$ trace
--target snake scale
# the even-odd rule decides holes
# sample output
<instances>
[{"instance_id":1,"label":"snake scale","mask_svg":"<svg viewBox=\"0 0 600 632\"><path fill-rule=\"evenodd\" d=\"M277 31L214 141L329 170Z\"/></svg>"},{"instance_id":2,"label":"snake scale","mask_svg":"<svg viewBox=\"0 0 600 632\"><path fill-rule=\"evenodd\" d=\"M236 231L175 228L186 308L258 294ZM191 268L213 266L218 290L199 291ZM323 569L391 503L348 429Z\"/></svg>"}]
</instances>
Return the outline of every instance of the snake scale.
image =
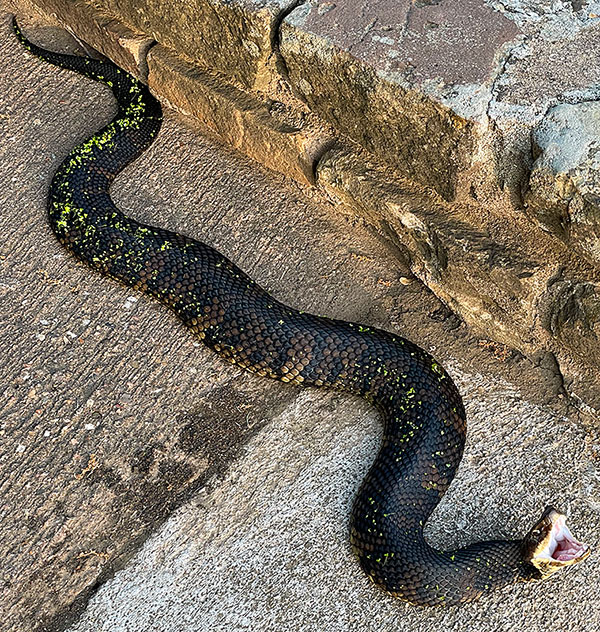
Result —
<instances>
[{"instance_id":1,"label":"snake scale","mask_svg":"<svg viewBox=\"0 0 600 632\"><path fill-rule=\"evenodd\" d=\"M71 151L52 178L48 200L49 222L59 241L78 258L104 274L155 297L172 309L188 328L218 354L240 367L284 382L336 389L363 396L379 410L384 424L381 447L354 501L350 524L350 544L367 576L386 592L410 603L430 606L470 601L487 592L520 581L543 579L558 569L586 558L588 547L576 541L564 524L566 516L549 507L524 539L480 542L452 551L434 550L424 539L423 527L453 479L462 456L466 430L464 405L452 378L432 356L405 338L375 328L304 313L280 303L218 251L194 239L135 221L122 213L114 204L108 191L117 174L151 144L161 127L162 109L145 85L109 61L56 53L40 48L25 38L14 20L14 32L28 51L52 64L75 71L110 86L119 106L113 121Z\"/></svg>"}]
</instances>

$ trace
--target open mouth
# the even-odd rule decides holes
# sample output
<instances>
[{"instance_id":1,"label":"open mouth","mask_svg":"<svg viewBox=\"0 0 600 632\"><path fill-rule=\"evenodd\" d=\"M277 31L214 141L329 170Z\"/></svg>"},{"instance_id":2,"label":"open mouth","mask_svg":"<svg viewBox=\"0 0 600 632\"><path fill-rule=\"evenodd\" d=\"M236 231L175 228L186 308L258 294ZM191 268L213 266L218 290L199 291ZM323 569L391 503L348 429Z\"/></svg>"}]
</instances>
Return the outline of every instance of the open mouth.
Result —
<instances>
[{"instance_id":1,"label":"open mouth","mask_svg":"<svg viewBox=\"0 0 600 632\"><path fill-rule=\"evenodd\" d=\"M577 540L566 525L566 516L551 507L547 508L538 524L533 528L525 539L525 549L530 552L526 557L539 571L541 578L546 578L561 568L578 563L586 558L590 552L588 545Z\"/></svg>"},{"instance_id":2,"label":"open mouth","mask_svg":"<svg viewBox=\"0 0 600 632\"><path fill-rule=\"evenodd\" d=\"M578 561L589 554L589 547L585 544L576 540L566 525L566 517L558 512L554 512L556 516L550 515L552 522L552 527L543 542L544 546L536 551L534 558L552 560L566 565Z\"/></svg>"}]
</instances>

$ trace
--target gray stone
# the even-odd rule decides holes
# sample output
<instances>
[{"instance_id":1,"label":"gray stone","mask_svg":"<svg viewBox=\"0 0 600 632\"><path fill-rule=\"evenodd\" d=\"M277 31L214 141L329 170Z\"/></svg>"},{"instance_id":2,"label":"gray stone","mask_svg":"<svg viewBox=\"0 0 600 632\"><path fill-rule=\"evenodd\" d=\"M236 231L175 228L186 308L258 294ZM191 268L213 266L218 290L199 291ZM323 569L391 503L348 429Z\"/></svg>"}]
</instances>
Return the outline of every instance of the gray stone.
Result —
<instances>
[{"instance_id":1,"label":"gray stone","mask_svg":"<svg viewBox=\"0 0 600 632\"><path fill-rule=\"evenodd\" d=\"M528 211L549 231L557 235L593 262L600 263L600 103L591 102L575 104L562 104L551 109L535 130L534 139L537 156L530 178L530 190L527 197Z\"/></svg>"},{"instance_id":2,"label":"gray stone","mask_svg":"<svg viewBox=\"0 0 600 632\"><path fill-rule=\"evenodd\" d=\"M523 198L529 186L530 173L535 157L535 149L532 145L532 133L552 107L560 103L576 103L597 100L600 95L600 69L596 61L600 55L599 14L594 11L594 3L545 2L510 0L491 4L516 22L524 35L503 57L502 70L494 82L487 110L491 125L483 144L491 145L492 152L485 152L495 162L492 172L497 179L497 186L513 194L513 205L523 207Z\"/></svg>"}]
</instances>

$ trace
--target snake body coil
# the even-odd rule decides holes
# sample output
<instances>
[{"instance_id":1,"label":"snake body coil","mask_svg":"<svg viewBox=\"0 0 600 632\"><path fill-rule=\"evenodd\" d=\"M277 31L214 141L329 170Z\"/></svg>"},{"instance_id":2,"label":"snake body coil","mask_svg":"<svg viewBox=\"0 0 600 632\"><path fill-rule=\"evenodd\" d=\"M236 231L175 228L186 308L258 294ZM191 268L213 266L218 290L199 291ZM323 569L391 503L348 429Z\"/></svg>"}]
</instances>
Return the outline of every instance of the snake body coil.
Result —
<instances>
[{"instance_id":1,"label":"snake body coil","mask_svg":"<svg viewBox=\"0 0 600 632\"><path fill-rule=\"evenodd\" d=\"M411 603L425 605L455 604L475 599L483 593L521 580L540 579L559 567L584 559L588 548L576 542L564 526L564 516L549 508L531 532L522 540L480 542L458 550L443 552L432 549L423 538L423 526L453 479L462 455L465 438L465 414L459 393L447 372L427 353L407 340L382 330L300 312L278 302L224 256L203 243L169 231L142 224L124 215L111 200L108 189L118 173L150 145L161 127L161 107L145 85L109 62L50 52L29 42L14 23L15 32L25 47L39 57L109 85L119 105L115 118L88 140L71 151L52 179L48 204L49 221L59 241L77 257L99 271L161 300L207 345L233 363L261 375L296 384L323 386L361 395L377 407L383 419L383 441L378 454L355 499L350 526L351 545L367 575L384 590Z\"/></svg>"}]
</instances>

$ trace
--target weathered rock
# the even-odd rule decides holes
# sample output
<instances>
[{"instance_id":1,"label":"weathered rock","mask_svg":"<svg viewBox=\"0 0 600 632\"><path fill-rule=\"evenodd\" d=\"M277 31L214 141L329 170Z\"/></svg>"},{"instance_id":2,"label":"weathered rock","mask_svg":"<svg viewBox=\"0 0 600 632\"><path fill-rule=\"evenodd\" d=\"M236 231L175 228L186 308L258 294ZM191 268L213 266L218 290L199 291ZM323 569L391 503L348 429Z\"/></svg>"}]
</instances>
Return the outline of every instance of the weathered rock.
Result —
<instances>
[{"instance_id":1,"label":"weathered rock","mask_svg":"<svg viewBox=\"0 0 600 632\"><path fill-rule=\"evenodd\" d=\"M571 277L561 268L548 280L546 287L539 297L537 308L539 323L554 338L557 357L570 361L572 368L564 373L578 375L581 380L585 380L584 373L576 368L584 363L593 371L588 381L593 380L600 364L600 284ZM581 385L576 390L581 391Z\"/></svg>"},{"instance_id":2,"label":"weathered rock","mask_svg":"<svg viewBox=\"0 0 600 632\"><path fill-rule=\"evenodd\" d=\"M85 0L90 4L119 18L132 27L150 35L159 43L164 45L190 61L211 68L247 88L261 89L271 82L275 61L272 45L273 34L281 14L295 4L294 0L230 0L223 2L212 0L189 0L184 3L160 0L151 0L141 3L136 0Z\"/></svg>"},{"instance_id":3,"label":"weathered rock","mask_svg":"<svg viewBox=\"0 0 600 632\"><path fill-rule=\"evenodd\" d=\"M531 231L531 224L524 218L478 213L478 206L449 205L436 196L426 197L423 192L381 165L370 161L366 155L342 148L327 151L318 164L316 171L319 185L352 214L357 213L364 216L408 255L412 271L475 330L533 357L541 351L553 354L579 395L592 405L600 408L600 389L595 375L600 364L600 296L597 283L586 281L591 275L589 268L577 266L567 249L557 248L551 237Z\"/></svg>"},{"instance_id":4,"label":"weathered rock","mask_svg":"<svg viewBox=\"0 0 600 632\"><path fill-rule=\"evenodd\" d=\"M540 147L535 146L536 127L545 127L544 118L557 103L584 104L600 97L600 68L596 62L600 54L600 41L599 4L592 2L564 2L507 0L495 5L518 24L525 36L504 56L502 71L494 83L488 110L491 126L493 171L501 188L512 194L515 207L522 207L525 196L528 204L535 203L536 209L530 216L539 220L543 229L550 229L557 236L564 236L560 218L552 208L554 204L548 195L552 186L541 183L546 179L545 170L536 168L534 177L530 178L534 160L539 157ZM528 192L530 185L547 189L536 204ZM545 209L544 196L549 203L550 209ZM568 134L565 128L563 137L566 141Z\"/></svg>"},{"instance_id":5,"label":"weathered rock","mask_svg":"<svg viewBox=\"0 0 600 632\"><path fill-rule=\"evenodd\" d=\"M506 15L515 20L525 35L504 59L504 68L495 85L492 114L493 118L512 114L513 119L531 122L535 116L543 115L551 105L564 100L575 102L588 100L598 95L598 83L600 79L600 70L597 61L600 50L600 13L594 11L593 2L586 3L586 8L578 13L566 2L560 6L554 1L543 7L534 0L538 14L523 18L516 12L512 12L508 6L504 10Z\"/></svg>"},{"instance_id":6,"label":"weathered rock","mask_svg":"<svg viewBox=\"0 0 600 632\"><path fill-rule=\"evenodd\" d=\"M495 58L502 46L516 37L519 31L514 24L478 0L455 3L414 3L407 0L385 0L336 3L322 0L312 0L291 11L281 25L280 47L292 84L314 111L371 152L382 157L408 177L433 188L448 200L454 197L459 174L469 166L474 148L474 123L484 117L489 94L489 86L495 71Z\"/></svg>"},{"instance_id":7,"label":"weathered rock","mask_svg":"<svg viewBox=\"0 0 600 632\"><path fill-rule=\"evenodd\" d=\"M195 122L215 133L222 141L275 170L280 171L306 184L313 183L313 160L332 133L313 115L298 112L281 102L270 100L263 101L229 84L224 84L220 78L197 66L193 66L170 53L166 48L159 45L152 48L148 57L149 77L149 86L161 99L184 114L194 117Z\"/></svg>"},{"instance_id":8,"label":"weathered rock","mask_svg":"<svg viewBox=\"0 0 600 632\"><path fill-rule=\"evenodd\" d=\"M407 249L413 272L472 324L481 329L496 327L495 333L504 343L519 347L519 331L530 327L530 312L535 297L534 287L539 281L540 261L524 253L516 243L510 243L511 233L503 233L502 228L467 222L451 207L438 198L424 200L423 192L415 189L409 182L400 180L389 171L383 173L380 166L368 161L365 156L345 149L336 149L326 153L317 166L318 182L331 196L345 204L346 208L357 209ZM523 313L510 307L525 303L531 308ZM515 317L520 323L515 328Z\"/></svg>"},{"instance_id":9,"label":"weathered rock","mask_svg":"<svg viewBox=\"0 0 600 632\"><path fill-rule=\"evenodd\" d=\"M530 178L530 190L527 197L528 210L541 224L545 229L555 234L592 261L600 264L600 102L564 104L552 108L534 132L534 140L537 157Z\"/></svg>"},{"instance_id":10,"label":"weathered rock","mask_svg":"<svg viewBox=\"0 0 600 632\"><path fill-rule=\"evenodd\" d=\"M144 33L129 29L116 19L93 10L84 0L53 0L49 2L42 0L28 0L29 4L35 7L37 13L62 26L79 39L100 51L120 66L136 76L143 79L147 76L146 59L147 53L154 40Z\"/></svg>"}]
</instances>

